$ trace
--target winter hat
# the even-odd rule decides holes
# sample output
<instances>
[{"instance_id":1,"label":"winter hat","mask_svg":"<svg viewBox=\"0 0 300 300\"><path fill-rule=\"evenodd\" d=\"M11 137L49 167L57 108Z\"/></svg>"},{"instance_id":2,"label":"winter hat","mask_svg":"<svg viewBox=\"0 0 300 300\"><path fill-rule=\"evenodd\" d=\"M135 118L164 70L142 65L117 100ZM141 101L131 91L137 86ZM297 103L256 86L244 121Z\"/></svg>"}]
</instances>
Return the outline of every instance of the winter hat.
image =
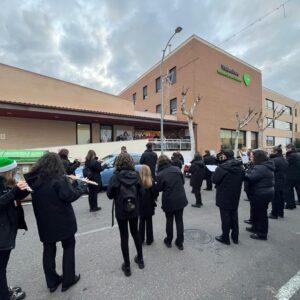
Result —
<instances>
[{"instance_id":1,"label":"winter hat","mask_svg":"<svg viewBox=\"0 0 300 300\"><path fill-rule=\"evenodd\" d=\"M0 157L0 173L2 173L10 171L16 168L17 166L17 165L16 161L5 157Z\"/></svg>"}]
</instances>

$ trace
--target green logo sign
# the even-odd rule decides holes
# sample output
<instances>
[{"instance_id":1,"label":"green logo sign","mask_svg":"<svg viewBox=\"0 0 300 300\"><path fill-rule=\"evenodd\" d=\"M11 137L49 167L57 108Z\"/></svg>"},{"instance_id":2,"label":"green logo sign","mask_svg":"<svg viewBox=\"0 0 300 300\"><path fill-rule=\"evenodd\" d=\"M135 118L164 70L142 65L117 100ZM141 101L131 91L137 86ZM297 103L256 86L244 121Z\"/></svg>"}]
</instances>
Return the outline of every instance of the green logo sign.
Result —
<instances>
[{"instance_id":1,"label":"green logo sign","mask_svg":"<svg viewBox=\"0 0 300 300\"><path fill-rule=\"evenodd\" d=\"M246 73L244 73L243 78L245 85L248 86L250 85L251 79L250 75Z\"/></svg>"}]
</instances>

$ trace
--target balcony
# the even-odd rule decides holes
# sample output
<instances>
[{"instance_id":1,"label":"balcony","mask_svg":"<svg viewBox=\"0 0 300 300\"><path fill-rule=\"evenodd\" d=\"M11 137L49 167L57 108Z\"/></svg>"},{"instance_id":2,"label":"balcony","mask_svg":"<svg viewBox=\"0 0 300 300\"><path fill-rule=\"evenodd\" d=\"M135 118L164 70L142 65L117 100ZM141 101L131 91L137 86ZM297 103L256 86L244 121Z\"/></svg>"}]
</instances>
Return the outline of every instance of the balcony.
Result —
<instances>
[{"instance_id":1,"label":"balcony","mask_svg":"<svg viewBox=\"0 0 300 300\"><path fill-rule=\"evenodd\" d=\"M167 151L190 151L191 149L191 144L190 139L166 139L163 141L164 145L164 150ZM149 139L149 140L153 145L153 150L156 151L160 151L161 149L161 140L159 139Z\"/></svg>"}]
</instances>

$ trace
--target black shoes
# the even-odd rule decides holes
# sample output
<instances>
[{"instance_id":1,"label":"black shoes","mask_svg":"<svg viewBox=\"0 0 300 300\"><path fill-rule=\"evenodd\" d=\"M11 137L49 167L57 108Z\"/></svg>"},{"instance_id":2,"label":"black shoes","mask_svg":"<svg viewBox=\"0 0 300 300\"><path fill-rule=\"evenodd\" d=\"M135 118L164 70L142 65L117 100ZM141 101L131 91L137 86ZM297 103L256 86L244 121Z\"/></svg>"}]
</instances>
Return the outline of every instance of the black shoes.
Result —
<instances>
[{"instance_id":1,"label":"black shoes","mask_svg":"<svg viewBox=\"0 0 300 300\"><path fill-rule=\"evenodd\" d=\"M178 249L182 251L183 250L184 250L183 244L179 244L176 240L175 243L175 244Z\"/></svg>"},{"instance_id":2,"label":"black shoes","mask_svg":"<svg viewBox=\"0 0 300 300\"><path fill-rule=\"evenodd\" d=\"M291 210L296 209L296 205L287 205L286 204L285 209L287 209Z\"/></svg>"},{"instance_id":3,"label":"black shoes","mask_svg":"<svg viewBox=\"0 0 300 300\"><path fill-rule=\"evenodd\" d=\"M233 238L231 237L232 240L234 244L239 244L238 238Z\"/></svg>"},{"instance_id":4,"label":"black shoes","mask_svg":"<svg viewBox=\"0 0 300 300\"><path fill-rule=\"evenodd\" d=\"M145 265L143 259L138 259L138 256L135 256L134 260L137 265L138 265L139 269L144 269Z\"/></svg>"},{"instance_id":5,"label":"black shoes","mask_svg":"<svg viewBox=\"0 0 300 300\"><path fill-rule=\"evenodd\" d=\"M66 286L62 286L62 287L61 291L63 292L67 291L70 287L74 286L80 279L80 274L77 275L76 274L73 282L74 283L69 284L71 285Z\"/></svg>"},{"instance_id":6,"label":"black shoes","mask_svg":"<svg viewBox=\"0 0 300 300\"><path fill-rule=\"evenodd\" d=\"M279 218L271 213L268 215L269 220L270 219L277 219Z\"/></svg>"},{"instance_id":7,"label":"black shoes","mask_svg":"<svg viewBox=\"0 0 300 300\"><path fill-rule=\"evenodd\" d=\"M92 208L91 207L90 212L94 212L98 211L102 209L101 207L94 207L96 208Z\"/></svg>"},{"instance_id":8,"label":"black shoes","mask_svg":"<svg viewBox=\"0 0 300 300\"><path fill-rule=\"evenodd\" d=\"M244 220L244 223L252 225L253 221L252 223L252 220L248 219L250 220Z\"/></svg>"},{"instance_id":9,"label":"black shoes","mask_svg":"<svg viewBox=\"0 0 300 300\"><path fill-rule=\"evenodd\" d=\"M128 277L132 276L131 275L131 270L130 266L126 266L124 262L122 265L122 271L123 271L125 276Z\"/></svg>"},{"instance_id":10,"label":"black shoes","mask_svg":"<svg viewBox=\"0 0 300 300\"><path fill-rule=\"evenodd\" d=\"M59 276L59 279L57 283L54 287L49 288L50 293L54 293L57 289L58 287L62 282L62 276Z\"/></svg>"},{"instance_id":11,"label":"black shoes","mask_svg":"<svg viewBox=\"0 0 300 300\"><path fill-rule=\"evenodd\" d=\"M153 240L149 241L148 241L145 243L149 246L155 241Z\"/></svg>"},{"instance_id":12,"label":"black shoes","mask_svg":"<svg viewBox=\"0 0 300 300\"><path fill-rule=\"evenodd\" d=\"M220 236L216 236L215 239L216 240L221 243L228 245L230 245L230 242L228 238L228 240L224 239L222 235Z\"/></svg>"},{"instance_id":13,"label":"black shoes","mask_svg":"<svg viewBox=\"0 0 300 300\"><path fill-rule=\"evenodd\" d=\"M196 204L198 203L190 205L193 207L200 208L204 205L202 203L200 204Z\"/></svg>"},{"instance_id":14,"label":"black shoes","mask_svg":"<svg viewBox=\"0 0 300 300\"><path fill-rule=\"evenodd\" d=\"M256 233L254 233L250 235L250 238L258 240L267 240L267 236L263 236Z\"/></svg>"},{"instance_id":15,"label":"black shoes","mask_svg":"<svg viewBox=\"0 0 300 300\"><path fill-rule=\"evenodd\" d=\"M172 244L170 242L169 243L165 237L164 242L167 248L171 248L172 246Z\"/></svg>"},{"instance_id":16,"label":"black shoes","mask_svg":"<svg viewBox=\"0 0 300 300\"><path fill-rule=\"evenodd\" d=\"M252 227L246 227L246 231L253 233L256 233L256 230Z\"/></svg>"}]
</instances>

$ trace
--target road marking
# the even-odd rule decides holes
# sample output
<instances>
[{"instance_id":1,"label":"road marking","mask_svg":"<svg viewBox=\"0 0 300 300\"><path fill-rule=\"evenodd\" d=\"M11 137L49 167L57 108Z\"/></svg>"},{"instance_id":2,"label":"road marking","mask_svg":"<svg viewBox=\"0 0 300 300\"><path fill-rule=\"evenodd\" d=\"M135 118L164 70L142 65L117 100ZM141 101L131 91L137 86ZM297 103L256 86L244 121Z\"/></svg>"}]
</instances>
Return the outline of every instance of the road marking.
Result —
<instances>
[{"instance_id":1,"label":"road marking","mask_svg":"<svg viewBox=\"0 0 300 300\"><path fill-rule=\"evenodd\" d=\"M281 287L275 297L279 300L287 300L291 298L300 288L300 271L298 271L296 275L291 278L285 285Z\"/></svg>"},{"instance_id":2,"label":"road marking","mask_svg":"<svg viewBox=\"0 0 300 300\"><path fill-rule=\"evenodd\" d=\"M108 226L109 227L104 227L96 229L81 233L76 234L76 237L87 235L103 231L108 230L109 230L119 227L116 225L112 226L114 227Z\"/></svg>"}]
</instances>

